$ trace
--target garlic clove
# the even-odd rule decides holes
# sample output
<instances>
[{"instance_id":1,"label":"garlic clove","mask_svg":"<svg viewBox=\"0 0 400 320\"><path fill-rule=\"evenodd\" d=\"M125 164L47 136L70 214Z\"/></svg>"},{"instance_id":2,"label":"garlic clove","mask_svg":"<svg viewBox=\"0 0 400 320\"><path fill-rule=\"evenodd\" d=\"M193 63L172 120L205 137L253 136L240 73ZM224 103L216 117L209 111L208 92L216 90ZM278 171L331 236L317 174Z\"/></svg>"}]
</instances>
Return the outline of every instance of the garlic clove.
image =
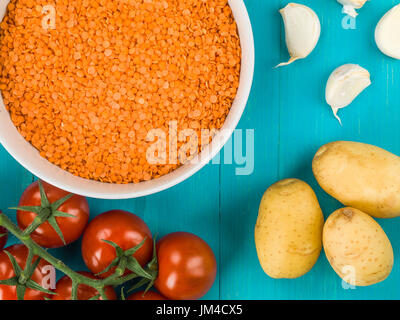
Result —
<instances>
[{"instance_id":1,"label":"garlic clove","mask_svg":"<svg viewBox=\"0 0 400 320\"><path fill-rule=\"evenodd\" d=\"M356 17L358 14L355 9L359 9L363 7L367 0L336 0L343 5L344 13L345 13L353 17Z\"/></svg>"},{"instance_id":2,"label":"garlic clove","mask_svg":"<svg viewBox=\"0 0 400 320\"><path fill-rule=\"evenodd\" d=\"M371 85L370 74L367 70L356 64L345 64L334 71L329 77L326 88L326 102L330 105L335 116L338 120L340 124L342 124L341 120L338 116L337 113L339 109L346 107L352 103L357 96L369 86Z\"/></svg>"},{"instance_id":3,"label":"garlic clove","mask_svg":"<svg viewBox=\"0 0 400 320\"><path fill-rule=\"evenodd\" d=\"M375 38L378 48L385 54L391 57L396 59L400 59L400 4L393 8L382 17L377 26L375 32Z\"/></svg>"},{"instance_id":4,"label":"garlic clove","mask_svg":"<svg viewBox=\"0 0 400 320\"><path fill-rule=\"evenodd\" d=\"M286 7L280 10L284 23L287 48L291 57L288 62L279 64L278 67L290 64L299 59L305 58L313 51L317 44L321 33L321 27L319 19L316 13L308 7L300 4L293 3L289 3Z\"/></svg>"}]
</instances>

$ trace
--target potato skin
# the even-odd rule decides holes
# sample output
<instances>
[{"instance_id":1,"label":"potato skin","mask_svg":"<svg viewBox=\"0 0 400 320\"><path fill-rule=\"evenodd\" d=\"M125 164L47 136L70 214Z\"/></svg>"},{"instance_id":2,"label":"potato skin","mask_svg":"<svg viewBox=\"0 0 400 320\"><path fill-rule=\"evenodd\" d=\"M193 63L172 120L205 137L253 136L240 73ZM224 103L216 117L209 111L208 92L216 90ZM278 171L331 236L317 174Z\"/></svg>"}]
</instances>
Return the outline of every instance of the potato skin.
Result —
<instances>
[{"instance_id":1,"label":"potato skin","mask_svg":"<svg viewBox=\"0 0 400 320\"><path fill-rule=\"evenodd\" d=\"M346 206L354 207L377 218L391 218L400 216L400 158L389 152L375 146L361 143L345 141L340 141L327 144L321 147L315 156L312 165L314 174L321 187L329 194L338 200Z\"/></svg>"},{"instance_id":2,"label":"potato skin","mask_svg":"<svg viewBox=\"0 0 400 320\"><path fill-rule=\"evenodd\" d=\"M323 244L326 256L332 267L341 278L352 285L361 286L366 286L378 283L386 279L389 275L393 267L394 258L391 243L383 230L377 222L369 215L357 209L347 207L335 211L326 221L323 231ZM354 277L350 276L349 273L354 271Z\"/></svg>"},{"instance_id":3,"label":"potato skin","mask_svg":"<svg viewBox=\"0 0 400 320\"><path fill-rule=\"evenodd\" d=\"M255 242L259 260L262 267L266 274L273 278L297 278L307 273L314 265L319 257L322 245L322 231L324 218L315 193L307 183L296 179L287 179L276 183L269 188L265 193L260 204L259 213L255 229Z\"/></svg>"}]
</instances>

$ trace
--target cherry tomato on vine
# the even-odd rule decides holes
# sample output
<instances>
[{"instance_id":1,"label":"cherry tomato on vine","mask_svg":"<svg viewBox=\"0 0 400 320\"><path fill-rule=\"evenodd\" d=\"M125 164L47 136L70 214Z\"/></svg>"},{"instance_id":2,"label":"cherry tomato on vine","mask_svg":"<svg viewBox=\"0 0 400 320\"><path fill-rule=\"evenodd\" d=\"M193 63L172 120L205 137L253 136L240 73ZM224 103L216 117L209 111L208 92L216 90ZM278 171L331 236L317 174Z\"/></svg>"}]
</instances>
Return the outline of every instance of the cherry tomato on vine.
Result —
<instances>
[{"instance_id":1,"label":"cherry tomato on vine","mask_svg":"<svg viewBox=\"0 0 400 320\"><path fill-rule=\"evenodd\" d=\"M18 265L23 269L25 268L26 262L28 255L28 248L22 244L18 244L7 247L6 249L15 259ZM0 280L10 279L15 276L15 273L11 262L7 254L3 250L0 253ZM45 260L41 260L34 272L31 279L41 286L45 287L46 278L50 275L48 268L53 268ZM17 300L16 286L0 285L0 300ZM45 297L49 298L48 294L35 290L27 288L24 296L24 300L44 300ZM32 260L35 261L36 257Z\"/></svg>"},{"instance_id":2,"label":"cherry tomato on vine","mask_svg":"<svg viewBox=\"0 0 400 320\"><path fill-rule=\"evenodd\" d=\"M54 291L56 294L52 296L52 300L71 300L72 286L72 281L68 276L64 276L57 282L56 287ZM98 291L90 286L83 284L79 284L77 292L77 300L89 300L99 295ZM108 300L116 300L117 298L114 288L110 286L105 287L105 292ZM98 279L93 274L89 272L84 271L79 273L85 276L94 279ZM100 296L98 300L103 300Z\"/></svg>"},{"instance_id":3,"label":"cherry tomato on vine","mask_svg":"<svg viewBox=\"0 0 400 320\"><path fill-rule=\"evenodd\" d=\"M89 219L89 206L86 198L78 195L74 195L63 203L57 208L46 207L49 216L54 215L53 222L54 225L54 218L65 240L65 245L60 236L52 225L47 221L40 225L31 235L32 239L41 246L47 248L57 248L76 241L82 234ZM29 206L37 207L40 212L42 202L39 184L37 180L29 186L24 192L19 203L19 208ZM44 182L41 182L50 205L63 198L69 195L69 193ZM38 214L34 212L19 210L17 212L17 221L20 228L24 230L32 223ZM73 216L59 216L63 213Z\"/></svg>"},{"instance_id":4,"label":"cherry tomato on vine","mask_svg":"<svg viewBox=\"0 0 400 320\"><path fill-rule=\"evenodd\" d=\"M206 242L194 234L183 232L177 232L164 236L157 244L157 252L159 269L157 278L155 282L155 286L158 291L168 299L177 300L194 300L203 297L209 290L212 286L216 278L217 266L215 257L213 252Z\"/></svg>"},{"instance_id":5,"label":"cherry tomato on vine","mask_svg":"<svg viewBox=\"0 0 400 320\"><path fill-rule=\"evenodd\" d=\"M142 219L135 215L126 211L118 210L113 210L102 214L93 219L87 227L84 233L82 243L82 255L85 263L91 272L104 278L112 274L115 269L115 267L104 273L98 274L106 269L117 256L115 247L103 241L104 240L112 242L117 245L123 250L128 250L138 245L144 240L143 244L132 256L143 266L148 263L152 256L153 246L151 233L148 227Z\"/></svg>"},{"instance_id":6,"label":"cherry tomato on vine","mask_svg":"<svg viewBox=\"0 0 400 320\"><path fill-rule=\"evenodd\" d=\"M7 242L8 238L8 232L6 228L0 226L0 250L2 250L5 246ZM0 212L0 216L2 214L1 210Z\"/></svg>"},{"instance_id":7,"label":"cherry tomato on vine","mask_svg":"<svg viewBox=\"0 0 400 320\"><path fill-rule=\"evenodd\" d=\"M141 291L134 293L126 298L126 300L167 300L165 297L158 293L153 291L149 291L146 293L143 292L145 291Z\"/></svg>"}]
</instances>

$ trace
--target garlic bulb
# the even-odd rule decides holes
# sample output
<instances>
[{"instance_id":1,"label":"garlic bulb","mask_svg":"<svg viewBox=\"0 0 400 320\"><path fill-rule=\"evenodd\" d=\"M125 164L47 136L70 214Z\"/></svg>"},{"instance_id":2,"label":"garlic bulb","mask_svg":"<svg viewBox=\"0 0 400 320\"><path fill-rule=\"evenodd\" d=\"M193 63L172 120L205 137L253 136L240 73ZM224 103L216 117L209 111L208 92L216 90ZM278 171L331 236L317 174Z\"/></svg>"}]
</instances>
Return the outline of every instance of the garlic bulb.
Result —
<instances>
[{"instance_id":1,"label":"garlic bulb","mask_svg":"<svg viewBox=\"0 0 400 320\"><path fill-rule=\"evenodd\" d=\"M387 55L396 59L400 59L400 4L399 4L386 13L383 17L379 22L376 28L375 33L375 38L377 45L382 52Z\"/></svg>"},{"instance_id":2,"label":"garlic bulb","mask_svg":"<svg viewBox=\"0 0 400 320\"><path fill-rule=\"evenodd\" d=\"M358 14L355 9L359 9L362 8L367 0L336 0L343 5L344 13L345 13L353 17L356 17Z\"/></svg>"},{"instance_id":3,"label":"garlic bulb","mask_svg":"<svg viewBox=\"0 0 400 320\"><path fill-rule=\"evenodd\" d=\"M326 90L326 102L330 105L335 116L342 125L341 120L337 114L338 110L347 106L352 103L355 98L371 84L370 73L365 69L355 64L345 64L334 71L328 79Z\"/></svg>"},{"instance_id":4,"label":"garlic bulb","mask_svg":"<svg viewBox=\"0 0 400 320\"><path fill-rule=\"evenodd\" d=\"M321 33L321 27L319 19L315 12L308 7L300 4L293 3L289 3L286 7L280 10L280 12L284 21L285 29L286 42L289 53L291 57L287 63L282 63L277 66L278 67L290 64L295 61L306 57L313 51L317 44Z\"/></svg>"}]
</instances>

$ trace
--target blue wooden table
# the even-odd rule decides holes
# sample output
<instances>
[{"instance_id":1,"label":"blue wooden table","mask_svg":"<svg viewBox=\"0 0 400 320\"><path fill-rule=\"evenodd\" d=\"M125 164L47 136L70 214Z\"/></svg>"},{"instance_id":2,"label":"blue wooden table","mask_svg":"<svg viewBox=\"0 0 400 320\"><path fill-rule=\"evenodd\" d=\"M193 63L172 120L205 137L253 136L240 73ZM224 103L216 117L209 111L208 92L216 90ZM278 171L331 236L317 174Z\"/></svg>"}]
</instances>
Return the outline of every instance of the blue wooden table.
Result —
<instances>
[{"instance_id":1,"label":"blue wooden table","mask_svg":"<svg viewBox=\"0 0 400 320\"><path fill-rule=\"evenodd\" d=\"M216 282L206 299L400 299L400 219L379 221L391 240L395 253L395 265L392 273L386 281L370 287L344 290L341 280L334 272L322 253L315 267L303 277L295 280L273 280L264 274L258 262L253 237L259 202L263 193L268 186L280 179L293 177L302 179L310 184L316 192L326 217L341 205L322 191L312 175L311 162L314 154L321 145L334 140L352 140L374 144L400 155L400 62L385 56L377 49L374 40L374 30L377 23L386 11L399 2L394 0L369 1L360 12L355 29L344 29L342 23L343 15L339 4L334 0L302 0L302 3L314 9L320 18L322 26L321 39L315 51L305 60L297 61L293 65L273 70L274 65L288 59L282 23L278 10L286 5L288 1L278 0L245 0L253 25L256 49L256 68L252 92L245 112L239 125L239 129L255 129L255 155L254 172L247 176L238 176L234 173L237 166L226 164L210 164L190 179L173 188L155 195L126 201L106 201L90 199L91 215L96 215L110 209L126 209L139 215L147 222L153 232L161 236L174 231L187 231L195 233L205 239L212 247L217 257L219 269ZM373 84L347 109L340 111L343 127L338 124L324 98L325 84L330 73L343 63L356 63L370 70ZM12 215L6 208L15 205L24 189L33 181L34 177L17 163L1 147L0 152L0 208ZM54 252L77 270L84 268L80 252L80 244L76 243L68 247Z\"/></svg>"}]
</instances>

